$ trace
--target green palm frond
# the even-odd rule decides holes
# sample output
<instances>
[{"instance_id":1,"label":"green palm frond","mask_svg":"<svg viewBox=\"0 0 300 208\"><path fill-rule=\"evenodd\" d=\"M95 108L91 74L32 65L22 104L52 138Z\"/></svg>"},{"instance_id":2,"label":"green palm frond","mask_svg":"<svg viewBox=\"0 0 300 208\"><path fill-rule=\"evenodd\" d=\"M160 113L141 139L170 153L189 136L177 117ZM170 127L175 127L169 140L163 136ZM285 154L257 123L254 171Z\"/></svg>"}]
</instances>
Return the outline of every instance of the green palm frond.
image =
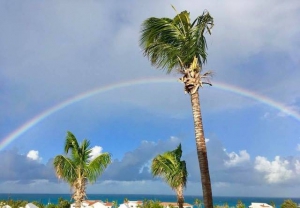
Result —
<instances>
[{"instance_id":1,"label":"green palm frond","mask_svg":"<svg viewBox=\"0 0 300 208\"><path fill-rule=\"evenodd\" d=\"M190 13L186 11L185 11L181 12L182 13L176 15L173 20L174 24L176 25L184 32L185 36L188 36L189 35L190 25L191 27L190 20ZM176 9L173 7L175 9L176 13L177 13Z\"/></svg>"},{"instance_id":2,"label":"green palm frond","mask_svg":"<svg viewBox=\"0 0 300 208\"><path fill-rule=\"evenodd\" d=\"M111 155L108 153L103 153L95 158L91 161L90 162L86 169L88 174L87 175L88 178L90 182L95 182L98 176L102 174L107 167L111 162Z\"/></svg>"},{"instance_id":3,"label":"green palm frond","mask_svg":"<svg viewBox=\"0 0 300 208\"><path fill-rule=\"evenodd\" d=\"M90 157L90 153L93 151L91 150L93 149L89 148L90 144L90 141L89 141L85 139L84 139L80 146L80 152L81 158L81 162L85 164L86 163L88 163Z\"/></svg>"},{"instance_id":4,"label":"green palm frond","mask_svg":"<svg viewBox=\"0 0 300 208\"><path fill-rule=\"evenodd\" d=\"M167 74L177 67L189 67L195 57L198 58L200 66L206 62L207 56L206 50L207 48L206 40L204 34L206 30L210 35L213 24L213 19L208 12L205 11L202 15L198 16L192 24L190 21L190 15L187 11L183 11L175 16L173 19L167 18L160 18L152 17L145 20L142 25L141 30L140 46L143 48L144 55L148 57L152 64L158 68L167 70Z\"/></svg>"},{"instance_id":5,"label":"green palm frond","mask_svg":"<svg viewBox=\"0 0 300 208\"><path fill-rule=\"evenodd\" d=\"M65 142L65 146L64 150L67 155L70 149L75 152L78 152L79 146L79 145L76 138L72 133L68 131L67 134L66 140Z\"/></svg>"},{"instance_id":6,"label":"green palm frond","mask_svg":"<svg viewBox=\"0 0 300 208\"><path fill-rule=\"evenodd\" d=\"M180 161L180 159L182 155L182 151L181 144L179 144L179 145L176 149L172 151L172 154L174 154L176 159L176 161Z\"/></svg>"},{"instance_id":7,"label":"green palm frond","mask_svg":"<svg viewBox=\"0 0 300 208\"><path fill-rule=\"evenodd\" d=\"M181 144L175 149L176 150L166 152L162 154L158 155L153 159L151 167L151 171L153 176L161 176L172 189L175 189L181 186L185 187L186 185L188 173L187 172L186 165L185 161L180 161L181 155L182 155Z\"/></svg>"},{"instance_id":8,"label":"green palm frond","mask_svg":"<svg viewBox=\"0 0 300 208\"><path fill-rule=\"evenodd\" d=\"M75 181L76 177L76 166L72 160L63 155L59 155L54 158L53 164L56 171L56 176L57 174L58 178L62 179L69 183L73 183Z\"/></svg>"},{"instance_id":9,"label":"green palm frond","mask_svg":"<svg viewBox=\"0 0 300 208\"><path fill-rule=\"evenodd\" d=\"M111 157L109 153L104 153L90 161L92 149L90 147L90 141L85 139L84 139L80 145L79 145L75 136L70 132L68 132L66 138L64 149L66 155L57 155L54 159L53 163L57 176L62 179L69 183L74 190L73 197L78 204L85 196L85 187L88 182L94 182L98 176L100 176L111 162Z\"/></svg>"}]
</instances>

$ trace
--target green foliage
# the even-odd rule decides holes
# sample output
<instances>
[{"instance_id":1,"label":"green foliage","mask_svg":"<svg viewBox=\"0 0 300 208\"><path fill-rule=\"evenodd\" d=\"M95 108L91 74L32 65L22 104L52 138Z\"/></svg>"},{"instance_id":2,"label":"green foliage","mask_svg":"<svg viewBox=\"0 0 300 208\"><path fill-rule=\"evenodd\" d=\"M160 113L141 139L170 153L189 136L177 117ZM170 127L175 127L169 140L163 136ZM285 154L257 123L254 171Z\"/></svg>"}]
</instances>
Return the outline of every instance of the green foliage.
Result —
<instances>
[{"instance_id":1,"label":"green foliage","mask_svg":"<svg viewBox=\"0 0 300 208\"><path fill-rule=\"evenodd\" d=\"M202 208L203 203L200 199L196 198L194 201L194 205L198 208Z\"/></svg>"},{"instance_id":2,"label":"green foliage","mask_svg":"<svg viewBox=\"0 0 300 208\"><path fill-rule=\"evenodd\" d=\"M46 205L46 208L57 208L57 205L53 204L49 203L51 204Z\"/></svg>"},{"instance_id":3,"label":"green foliage","mask_svg":"<svg viewBox=\"0 0 300 208\"><path fill-rule=\"evenodd\" d=\"M237 208L246 208L245 204L243 204L241 200L238 200L236 207Z\"/></svg>"},{"instance_id":4,"label":"green foliage","mask_svg":"<svg viewBox=\"0 0 300 208\"><path fill-rule=\"evenodd\" d=\"M222 204L224 205L214 205L214 208L229 208L229 205L226 203Z\"/></svg>"},{"instance_id":5,"label":"green foliage","mask_svg":"<svg viewBox=\"0 0 300 208\"><path fill-rule=\"evenodd\" d=\"M182 208L183 202L184 204L183 192L183 188L186 187L187 177L188 175L186 167L186 162L180 160L182 155L181 143L175 150L166 152L162 154L158 155L152 160L151 171L153 176L161 176L172 189L176 191L177 197L177 201L180 208Z\"/></svg>"},{"instance_id":6,"label":"green foliage","mask_svg":"<svg viewBox=\"0 0 300 208\"><path fill-rule=\"evenodd\" d=\"M114 208L118 208L118 201L112 201L112 207Z\"/></svg>"},{"instance_id":7,"label":"green foliage","mask_svg":"<svg viewBox=\"0 0 300 208\"><path fill-rule=\"evenodd\" d=\"M273 208L276 208L276 206L274 201L271 201L270 204Z\"/></svg>"},{"instance_id":8,"label":"green foliage","mask_svg":"<svg viewBox=\"0 0 300 208\"><path fill-rule=\"evenodd\" d=\"M186 185L188 173L187 172L186 166L186 162L180 160L182 155L181 143L175 150L166 152L155 157L152 162L151 169L153 176L161 176L171 188L175 190L176 189L180 186L185 187Z\"/></svg>"},{"instance_id":9,"label":"green foliage","mask_svg":"<svg viewBox=\"0 0 300 208\"><path fill-rule=\"evenodd\" d=\"M184 11L175 16L173 19L167 18L160 18L152 17L147 19L143 22L141 30L140 45L143 49L145 54L150 60L153 65L159 68L167 69L168 74L173 69L177 67L189 67L195 57L197 57L200 65L206 62L207 55L206 50L207 46L204 34L207 31L210 35L213 24L213 19L207 11L205 11L192 22L190 20L190 12Z\"/></svg>"},{"instance_id":10,"label":"green foliage","mask_svg":"<svg viewBox=\"0 0 300 208\"><path fill-rule=\"evenodd\" d=\"M71 202L60 197L58 200L58 203L57 208L70 208L71 203L69 203Z\"/></svg>"},{"instance_id":11,"label":"green foliage","mask_svg":"<svg viewBox=\"0 0 300 208\"><path fill-rule=\"evenodd\" d=\"M85 138L81 144L79 144L75 136L71 132L67 132L64 149L65 155L57 155L54 159L53 164L56 171L56 175L70 184L74 191L73 196L76 202L76 206L80 206L81 201L85 198L86 194L85 193L86 184L89 182L92 183L96 181L97 177L101 175L109 164L111 163L111 157L109 153L103 153L92 160L91 155L92 149L89 147L91 143L87 140Z\"/></svg>"},{"instance_id":12,"label":"green foliage","mask_svg":"<svg viewBox=\"0 0 300 208\"><path fill-rule=\"evenodd\" d=\"M281 206L281 208L297 208L297 204L290 199L286 200L285 200Z\"/></svg>"},{"instance_id":13,"label":"green foliage","mask_svg":"<svg viewBox=\"0 0 300 208\"><path fill-rule=\"evenodd\" d=\"M229 205L226 203L222 204L224 205L214 205L214 208L229 208Z\"/></svg>"},{"instance_id":14,"label":"green foliage","mask_svg":"<svg viewBox=\"0 0 300 208\"><path fill-rule=\"evenodd\" d=\"M7 200L3 200L2 203L3 204L11 206L13 208L26 207L24 206L30 202L23 200L15 200L9 199Z\"/></svg>"},{"instance_id":15,"label":"green foliage","mask_svg":"<svg viewBox=\"0 0 300 208\"><path fill-rule=\"evenodd\" d=\"M163 207L160 203L160 201L154 200L144 200L142 206L141 204L140 208L163 208Z\"/></svg>"}]
</instances>

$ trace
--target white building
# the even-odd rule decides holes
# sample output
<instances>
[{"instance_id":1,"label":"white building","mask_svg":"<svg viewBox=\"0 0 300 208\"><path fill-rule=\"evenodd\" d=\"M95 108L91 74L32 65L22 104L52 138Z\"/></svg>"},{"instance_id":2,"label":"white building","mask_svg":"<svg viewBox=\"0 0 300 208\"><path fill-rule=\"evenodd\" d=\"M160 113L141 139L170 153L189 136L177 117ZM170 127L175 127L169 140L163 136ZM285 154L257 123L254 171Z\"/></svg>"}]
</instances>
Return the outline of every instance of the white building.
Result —
<instances>
[{"instance_id":1,"label":"white building","mask_svg":"<svg viewBox=\"0 0 300 208\"><path fill-rule=\"evenodd\" d=\"M252 204L248 207L251 208L274 208L272 206L266 203L250 203Z\"/></svg>"},{"instance_id":2,"label":"white building","mask_svg":"<svg viewBox=\"0 0 300 208\"><path fill-rule=\"evenodd\" d=\"M126 201L128 202L124 202L123 204L120 204L119 208L137 208L144 203L141 201Z\"/></svg>"},{"instance_id":3,"label":"white building","mask_svg":"<svg viewBox=\"0 0 300 208\"><path fill-rule=\"evenodd\" d=\"M29 203L25 205L25 208L39 208L37 206L32 203Z\"/></svg>"},{"instance_id":4,"label":"white building","mask_svg":"<svg viewBox=\"0 0 300 208\"><path fill-rule=\"evenodd\" d=\"M81 204L81 208L112 208L113 204L110 202L104 202L100 200L84 200ZM70 208L75 208L75 203L72 203Z\"/></svg>"}]
</instances>

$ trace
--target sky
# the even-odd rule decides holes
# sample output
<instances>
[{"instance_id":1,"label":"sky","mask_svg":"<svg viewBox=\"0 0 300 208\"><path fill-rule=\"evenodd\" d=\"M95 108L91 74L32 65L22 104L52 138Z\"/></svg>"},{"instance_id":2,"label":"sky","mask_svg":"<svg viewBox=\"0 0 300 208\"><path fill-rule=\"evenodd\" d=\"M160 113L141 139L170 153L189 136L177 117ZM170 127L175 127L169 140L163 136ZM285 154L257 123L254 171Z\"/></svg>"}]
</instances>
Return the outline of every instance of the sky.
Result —
<instances>
[{"instance_id":1,"label":"sky","mask_svg":"<svg viewBox=\"0 0 300 208\"><path fill-rule=\"evenodd\" d=\"M112 162L97 182L87 187L87 193L173 194L172 190L159 178L153 178L150 172L151 160L158 154L174 149L181 143L189 174L187 186L184 193L188 195L202 195L199 168L196 153L193 122L189 95L184 94L184 87L177 79L181 76L176 72L169 74L152 66L139 45L141 22L150 17L173 17L177 14L170 5L175 5L177 11L190 11L192 21L206 9L213 16L215 24L211 36L206 34L208 49L208 61L203 70L213 70L212 87L207 86L199 90L212 186L213 196L252 196L297 197L300 190L300 93L299 83L300 71L300 28L297 23L300 18L300 4L298 0L283 1L275 0L241 0L137 1L106 1L88 0L84 1L2 0L0 4L0 115L0 193L71 193L68 184L56 178L52 163L55 156L63 153L63 148L67 131L71 131L79 141L90 139L94 156L108 151L112 156Z\"/></svg>"}]
</instances>

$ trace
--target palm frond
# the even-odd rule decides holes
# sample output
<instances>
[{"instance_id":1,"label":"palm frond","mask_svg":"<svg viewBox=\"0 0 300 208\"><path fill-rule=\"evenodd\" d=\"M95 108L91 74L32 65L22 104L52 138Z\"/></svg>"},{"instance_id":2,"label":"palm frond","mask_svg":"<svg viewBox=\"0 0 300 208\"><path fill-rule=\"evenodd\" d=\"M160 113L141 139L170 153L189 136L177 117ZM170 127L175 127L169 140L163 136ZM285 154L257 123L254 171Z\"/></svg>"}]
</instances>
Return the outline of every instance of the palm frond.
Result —
<instances>
[{"instance_id":1,"label":"palm frond","mask_svg":"<svg viewBox=\"0 0 300 208\"><path fill-rule=\"evenodd\" d=\"M210 35L213 24L213 19L207 11L203 12L203 14L197 17L191 25L190 20L190 15L187 11L183 11L175 16L173 19L165 18L158 18L152 17L145 20L142 25L141 32L140 45L143 49L145 57L146 55L153 65L160 69L166 69L169 74L175 67L189 67L195 57L197 56L200 66L207 61L207 51L206 53L207 46L204 32L207 31Z\"/></svg>"},{"instance_id":2,"label":"palm frond","mask_svg":"<svg viewBox=\"0 0 300 208\"><path fill-rule=\"evenodd\" d=\"M88 163L90 156L91 151L92 153L92 149L90 147L89 149L90 143L90 141L85 139L84 139L80 146L81 156L82 163Z\"/></svg>"},{"instance_id":3,"label":"palm frond","mask_svg":"<svg viewBox=\"0 0 300 208\"><path fill-rule=\"evenodd\" d=\"M86 176L90 182L95 182L98 176L101 175L111 162L111 155L108 153L102 153L102 154L98 156L91 161L90 162L87 166L86 169Z\"/></svg>"},{"instance_id":4,"label":"palm frond","mask_svg":"<svg viewBox=\"0 0 300 208\"><path fill-rule=\"evenodd\" d=\"M63 155L59 155L55 157L53 163L57 177L62 179L69 183L73 183L75 181L76 177L76 166L71 159Z\"/></svg>"},{"instance_id":5,"label":"palm frond","mask_svg":"<svg viewBox=\"0 0 300 208\"><path fill-rule=\"evenodd\" d=\"M185 161L180 161L181 155L182 155L181 144L175 149L176 150L166 152L162 154L158 155L153 159L151 167L151 171L153 176L159 176L163 178L170 186L173 189L175 189L181 185L184 187L186 186L187 177L187 173Z\"/></svg>"},{"instance_id":6,"label":"palm frond","mask_svg":"<svg viewBox=\"0 0 300 208\"><path fill-rule=\"evenodd\" d=\"M76 137L69 131L68 130L65 142L65 145L64 150L67 155L69 151L71 148L71 150L76 152L77 151L79 147Z\"/></svg>"},{"instance_id":7,"label":"palm frond","mask_svg":"<svg viewBox=\"0 0 300 208\"><path fill-rule=\"evenodd\" d=\"M72 188L74 192L73 197L77 204L80 204L85 197L86 184L90 181L91 182L96 181L96 178L102 174L105 169L111 162L110 156L108 153L104 153L92 160L90 160L92 150L90 147L90 141L85 139L84 139L80 145L79 145L75 136L71 132L67 132L64 150L67 155L59 155L54 158L53 164L55 169L56 175L64 180L69 183ZM71 150L71 153L68 152Z\"/></svg>"}]
</instances>

